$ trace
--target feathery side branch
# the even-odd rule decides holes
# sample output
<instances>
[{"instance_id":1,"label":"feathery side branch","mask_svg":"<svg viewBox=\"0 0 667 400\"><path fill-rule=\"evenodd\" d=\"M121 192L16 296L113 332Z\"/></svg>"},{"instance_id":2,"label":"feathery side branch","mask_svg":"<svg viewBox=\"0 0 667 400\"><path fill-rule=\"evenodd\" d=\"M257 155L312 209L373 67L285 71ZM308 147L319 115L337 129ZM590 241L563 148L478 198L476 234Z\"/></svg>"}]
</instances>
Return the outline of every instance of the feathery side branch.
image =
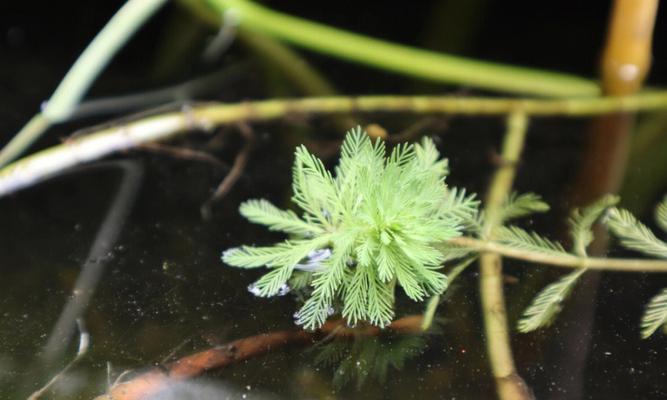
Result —
<instances>
[{"instance_id":1,"label":"feathery side branch","mask_svg":"<svg viewBox=\"0 0 667 400\"><path fill-rule=\"evenodd\" d=\"M292 115L320 115L355 112L388 112L433 113L468 115L503 115L509 112L521 111L531 116L562 115L567 116L583 116L625 111L640 111L667 109L667 90L633 96L554 100L466 98L447 96L380 96L334 97L270 100L229 104L217 103L196 104L177 112L171 112L104 127L89 134L43 150L21 159L0 169L0 197L37 183L58 172L83 163L99 159L115 152L124 151L149 142L166 140L185 132L197 129L208 130L216 126L244 122L275 120Z\"/></svg>"}]
</instances>

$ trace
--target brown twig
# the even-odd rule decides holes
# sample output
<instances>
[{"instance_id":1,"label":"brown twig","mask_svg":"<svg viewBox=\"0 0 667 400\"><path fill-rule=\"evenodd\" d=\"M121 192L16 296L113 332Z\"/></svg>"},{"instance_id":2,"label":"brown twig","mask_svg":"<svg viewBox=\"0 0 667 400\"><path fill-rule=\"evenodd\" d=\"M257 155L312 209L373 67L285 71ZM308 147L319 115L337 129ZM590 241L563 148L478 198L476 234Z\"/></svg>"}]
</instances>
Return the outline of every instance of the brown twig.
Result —
<instances>
[{"instance_id":1,"label":"brown twig","mask_svg":"<svg viewBox=\"0 0 667 400\"><path fill-rule=\"evenodd\" d=\"M304 343L329 334L339 337L364 336L375 336L384 331L372 325L354 329L346 327L342 320L328 322L319 330L315 332L308 332L300 329L279 331L247 337L233 341L225 345L219 346L192 354L159 368L153 368L127 381L116 384L108 390L106 394L99 396L94 400L138 400L146 398L168 388L178 382L192 378L214 369L219 369L235 363L255 357L289 344ZM396 320L387 328L396 333L416 334L421 332L420 328L422 319L421 315L413 315Z\"/></svg>"},{"instance_id":2,"label":"brown twig","mask_svg":"<svg viewBox=\"0 0 667 400\"><path fill-rule=\"evenodd\" d=\"M387 140L393 143L400 143L408 141L413 141L423 134L426 129L439 129L446 128L448 124L448 118L444 117L437 117L431 116L429 117L422 118L412 124L402 131L394 135L390 135Z\"/></svg>"},{"instance_id":3,"label":"brown twig","mask_svg":"<svg viewBox=\"0 0 667 400\"><path fill-rule=\"evenodd\" d=\"M241 176L247 164L247 161L254 145L255 141L255 136L250 126L244 123L240 123L238 124L241 134L245 138L245 143L243 147L236 156L231 169L216 189L214 193L201 207L201 213L204 219L210 218L212 205L216 202L221 200L230 191Z\"/></svg>"},{"instance_id":4,"label":"brown twig","mask_svg":"<svg viewBox=\"0 0 667 400\"><path fill-rule=\"evenodd\" d=\"M137 149L166 154L178 159L191 160L205 162L212 164L219 167L227 167L229 166L216 157L205 152L183 147L170 146L159 143L145 143L137 146Z\"/></svg>"}]
</instances>

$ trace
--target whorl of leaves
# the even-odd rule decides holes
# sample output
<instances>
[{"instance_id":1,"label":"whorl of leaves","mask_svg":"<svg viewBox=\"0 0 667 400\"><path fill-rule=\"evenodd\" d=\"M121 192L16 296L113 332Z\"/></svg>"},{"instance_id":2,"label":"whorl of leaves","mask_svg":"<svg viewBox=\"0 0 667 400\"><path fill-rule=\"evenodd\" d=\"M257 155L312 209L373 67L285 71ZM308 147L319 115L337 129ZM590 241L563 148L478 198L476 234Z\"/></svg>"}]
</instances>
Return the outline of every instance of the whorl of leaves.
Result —
<instances>
[{"instance_id":1,"label":"whorl of leaves","mask_svg":"<svg viewBox=\"0 0 667 400\"><path fill-rule=\"evenodd\" d=\"M293 202L304 211L302 217L291 211L280 210L265 200L249 200L241 205L241 213L249 220L289 234L290 240L268 247L245 246L228 250L223 255L223 261L229 265L246 268L265 267L272 269L254 284L253 292L265 297L276 295L283 289L295 270L299 270L300 286L308 279L311 291L304 305L296 314L297 323L308 329L319 328L336 307L351 325L364 321L384 327L393 320L395 287L399 285L411 300L419 301L446 290L448 279L440 270L445 259L452 258L435 246L461 234L462 227L475 218L478 202L464 191L446 187L444 182L448 169L446 160L442 160L432 141L426 137L419 145L404 144L396 146L387 157L384 142L378 139L374 142L358 127L347 134L341 149L341 156L334 176L325 168L323 163L303 146L297 147L293 171ZM314 262L323 249L331 250L330 257Z\"/></svg>"}]
</instances>

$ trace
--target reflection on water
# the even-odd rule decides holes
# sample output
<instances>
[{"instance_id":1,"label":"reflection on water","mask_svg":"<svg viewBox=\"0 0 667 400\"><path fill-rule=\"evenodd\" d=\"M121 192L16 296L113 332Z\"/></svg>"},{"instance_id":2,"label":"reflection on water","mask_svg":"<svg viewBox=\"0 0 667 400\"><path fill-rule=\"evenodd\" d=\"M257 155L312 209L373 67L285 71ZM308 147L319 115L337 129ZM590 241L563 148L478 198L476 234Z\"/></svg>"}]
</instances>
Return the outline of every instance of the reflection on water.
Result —
<instances>
[{"instance_id":1,"label":"reflection on water","mask_svg":"<svg viewBox=\"0 0 667 400\"><path fill-rule=\"evenodd\" d=\"M229 399L258 400L279 400L285 398L283 397L260 390L254 389L250 384L244 387L218 381L206 379L201 379L193 382L180 382L175 384L168 389L155 395L146 398L146 400L220 400Z\"/></svg>"},{"instance_id":2,"label":"reflection on water","mask_svg":"<svg viewBox=\"0 0 667 400\"><path fill-rule=\"evenodd\" d=\"M119 161L108 165L119 170L123 173L120 185L110 205L107 213L96 235L88 255L85 260L68 301L53 329L45 346L42 355L48 362L62 356L74 332L78 320L87 307L103 274L107 263L113 253L113 249L131 207L136 194L140 187L142 172L140 164L128 161Z\"/></svg>"}]
</instances>

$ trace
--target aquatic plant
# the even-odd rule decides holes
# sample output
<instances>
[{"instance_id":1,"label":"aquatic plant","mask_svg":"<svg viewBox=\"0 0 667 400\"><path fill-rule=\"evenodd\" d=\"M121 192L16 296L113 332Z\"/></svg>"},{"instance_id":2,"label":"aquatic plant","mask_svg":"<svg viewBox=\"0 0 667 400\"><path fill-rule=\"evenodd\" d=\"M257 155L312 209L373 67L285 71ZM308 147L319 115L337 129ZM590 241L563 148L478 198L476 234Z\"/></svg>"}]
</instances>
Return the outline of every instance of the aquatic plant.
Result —
<instances>
[{"instance_id":1,"label":"aquatic plant","mask_svg":"<svg viewBox=\"0 0 667 400\"><path fill-rule=\"evenodd\" d=\"M564 302L573 290L582 275L587 272L591 260L587 254L587 248L593 241L593 227L595 223L603 223L620 245L626 249L662 259L667 259L667 243L661 240L646 226L639 221L627 210L615 207L619 200L618 196L608 195L581 210L575 208L569 221L572 246L570 253L558 243L554 242L534 232L528 232L516 226L503 226L499 228L496 241L515 250L523 250L544 256L562 260L578 258L581 266L540 291L525 311L518 323L519 332L528 332L549 326L556 318ZM660 328L667 332L667 287L652 298L647 305L640 324L642 338L647 338ZM503 209L503 215L525 216L536 212L545 211L549 208L537 197L528 198L524 196L510 197ZM667 196L656 208L656 224L667 232ZM520 205L525 212L521 213L512 212Z\"/></svg>"},{"instance_id":2,"label":"aquatic plant","mask_svg":"<svg viewBox=\"0 0 667 400\"><path fill-rule=\"evenodd\" d=\"M341 149L341 157L334 176L324 167L323 163L303 146L297 147L293 169L293 202L304 211L301 217L291 211L280 210L265 200L249 200L241 205L240 212L250 221L268 226L270 230L281 231L290 235L289 240L267 247L244 246L224 251L223 261L229 265L245 268L267 267L271 270L250 287L251 292L262 297L280 295L295 287L309 290L304 306L295 314L297 323L308 329L319 328L337 308L351 326L362 320L383 327L393 320L395 290L398 285L409 298L419 301L444 291L449 283L441 268L448 255L436 246L462 234L463 224L476 214L478 202L464 191L446 187L445 181L448 171L448 161L441 159L433 142L427 137L418 144L396 145L387 158L385 144L380 138L373 142L359 127L347 133Z\"/></svg>"},{"instance_id":3,"label":"aquatic plant","mask_svg":"<svg viewBox=\"0 0 667 400\"><path fill-rule=\"evenodd\" d=\"M404 335L364 336L357 336L352 339L348 338L337 337L321 346L313 347L316 352L313 363L318 367L330 367L334 369L332 380L332 385L335 390L340 390L352 382L358 391L367 383L377 383L384 385L391 370L402 370L406 362L424 352L427 347L427 336L421 335L402 334Z\"/></svg>"},{"instance_id":4,"label":"aquatic plant","mask_svg":"<svg viewBox=\"0 0 667 400\"><path fill-rule=\"evenodd\" d=\"M283 295L294 289L305 303L295 315L297 323L307 329L317 329L337 310L351 326L361 321L383 327L393 320L396 287L400 287L409 298L419 301L444 292L450 281L443 271L444 261L464 259L450 270L450 278L458 276L479 253L489 249L529 261L572 266L577 268L541 291L525 311L518 323L520 332L528 332L551 325L581 276L590 268L606 268L615 263L623 270L638 260L593 259L587 256L587 248L593 240L593 225L602 221L624 248L660 258L667 258L667 245L626 210L616 208L619 197L609 195L580 210L574 210L569 222L572 247L568 252L561 244L511 223L515 219L550 210L549 206L533 193L509 195L498 211L498 226L489 231L484 211L478 214L478 203L473 196L444 184L449 169L430 139L425 138L418 144L397 145L388 156L384 141L373 141L359 127L348 133L342 145L340 159L334 175L325 168L323 163L303 146L297 147L293 169L293 201L304 213L300 216L290 210L280 210L266 200L249 200L240 205L240 213L249 220L288 234L289 239L267 247L242 246L224 251L222 259L229 265L245 268L267 267L271 270L250 286L248 291L260 297ZM664 290L650 301L641 324L643 337L648 337L661 327L667 327L667 303ZM667 225L667 198L656 209L657 224L664 229Z\"/></svg>"}]
</instances>

